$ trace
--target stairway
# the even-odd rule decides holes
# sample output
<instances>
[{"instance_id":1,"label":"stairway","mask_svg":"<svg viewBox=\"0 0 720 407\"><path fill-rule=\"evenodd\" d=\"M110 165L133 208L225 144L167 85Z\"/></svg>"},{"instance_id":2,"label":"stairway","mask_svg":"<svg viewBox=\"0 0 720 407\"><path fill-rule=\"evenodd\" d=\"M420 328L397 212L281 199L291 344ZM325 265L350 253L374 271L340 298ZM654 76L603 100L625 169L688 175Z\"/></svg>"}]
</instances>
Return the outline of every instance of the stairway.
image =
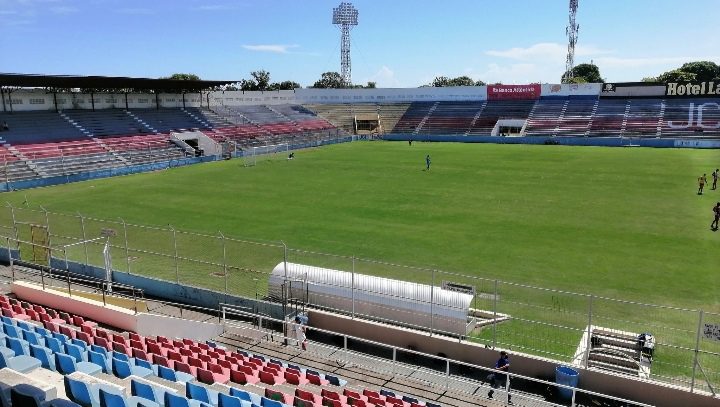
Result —
<instances>
[{"instance_id":1,"label":"stairway","mask_svg":"<svg viewBox=\"0 0 720 407\"><path fill-rule=\"evenodd\" d=\"M18 150L14 147L9 144L6 144L6 148L11 152L17 157L26 163L27 166L40 177L48 177L49 175L41 169L34 163Z\"/></svg>"},{"instance_id":2,"label":"stairway","mask_svg":"<svg viewBox=\"0 0 720 407\"><path fill-rule=\"evenodd\" d=\"M137 122L147 129L151 132L159 135L159 131L158 131L149 125L129 110L125 110L126 113Z\"/></svg>"},{"instance_id":3,"label":"stairway","mask_svg":"<svg viewBox=\"0 0 720 407\"><path fill-rule=\"evenodd\" d=\"M101 146L103 149L109 153L118 160L122 162L123 164L127 165L131 165L132 163L128 160L109 147L109 146L100 139L95 137L91 137L91 139Z\"/></svg>"},{"instance_id":4,"label":"stairway","mask_svg":"<svg viewBox=\"0 0 720 407\"><path fill-rule=\"evenodd\" d=\"M271 106L269 105L264 106L282 118L294 124L298 124L297 123L296 121L291 119L282 113L278 111Z\"/></svg>"},{"instance_id":5,"label":"stairway","mask_svg":"<svg viewBox=\"0 0 720 407\"><path fill-rule=\"evenodd\" d=\"M184 108L179 109L182 111L204 126L204 128L214 128L211 124L200 118L194 114L188 111Z\"/></svg>"},{"instance_id":6,"label":"stairway","mask_svg":"<svg viewBox=\"0 0 720 407\"><path fill-rule=\"evenodd\" d=\"M480 108L473 118L471 123L469 127L465 132L464 134L466 137L475 125L478 119L479 119L487 105L487 101L485 101L481 106Z\"/></svg>"},{"instance_id":7,"label":"stairway","mask_svg":"<svg viewBox=\"0 0 720 407\"><path fill-rule=\"evenodd\" d=\"M558 117L556 126L553 132L552 137L556 137L560 129L560 125L562 121L567 110L568 105L570 100L566 100L563 105L562 109L559 116Z\"/></svg>"},{"instance_id":8,"label":"stairway","mask_svg":"<svg viewBox=\"0 0 720 407\"><path fill-rule=\"evenodd\" d=\"M585 137L588 137L590 133L591 125L592 127L593 120L598 109L599 102L599 98L598 100L596 100L591 112L590 116L590 120L588 121L587 128L585 133Z\"/></svg>"},{"instance_id":9,"label":"stairway","mask_svg":"<svg viewBox=\"0 0 720 407\"><path fill-rule=\"evenodd\" d=\"M661 102L660 112L656 129L656 138L660 138L662 134L662 130L664 123L664 117L666 106L666 101L663 99Z\"/></svg>"},{"instance_id":10,"label":"stairway","mask_svg":"<svg viewBox=\"0 0 720 407\"><path fill-rule=\"evenodd\" d=\"M625 134L631 104L632 101L629 98L626 103L623 119L621 126L620 135L621 137Z\"/></svg>"},{"instance_id":11,"label":"stairway","mask_svg":"<svg viewBox=\"0 0 720 407\"><path fill-rule=\"evenodd\" d=\"M413 132L414 135L418 134L421 129L427 121L432 113L436 110L440 102L435 102L428 112L425 116L416 127Z\"/></svg>"},{"instance_id":12,"label":"stairway","mask_svg":"<svg viewBox=\"0 0 720 407\"><path fill-rule=\"evenodd\" d=\"M92 137L93 135L79 124L73 120L63 111L59 111L58 113L62 118L82 132L84 135Z\"/></svg>"}]
</instances>

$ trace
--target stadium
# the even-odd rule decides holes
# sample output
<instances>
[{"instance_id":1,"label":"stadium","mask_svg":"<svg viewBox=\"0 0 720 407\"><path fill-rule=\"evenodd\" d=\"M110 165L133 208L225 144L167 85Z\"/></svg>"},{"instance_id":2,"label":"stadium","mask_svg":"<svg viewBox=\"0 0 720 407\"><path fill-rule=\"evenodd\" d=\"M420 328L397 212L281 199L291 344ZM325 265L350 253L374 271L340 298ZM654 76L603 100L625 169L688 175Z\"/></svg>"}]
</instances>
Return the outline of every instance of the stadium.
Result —
<instances>
[{"instance_id":1,"label":"stadium","mask_svg":"<svg viewBox=\"0 0 720 407\"><path fill-rule=\"evenodd\" d=\"M720 80L675 75L634 82L585 81L574 78L578 1L570 0L566 73L554 83L455 83L414 87L352 86L349 36L360 12L347 2L333 8L332 22L341 32L339 85L306 87L250 89L247 80L203 80L198 78L0 73L1 128L0 294L3 328L0 346L0 406L179 406L246 407L323 406L444 407L487 406L716 406L720 381L720 309L717 296L720 234L707 222L720 195L710 175L720 166ZM504 373L498 352L508 352L513 368Z\"/></svg>"}]
</instances>

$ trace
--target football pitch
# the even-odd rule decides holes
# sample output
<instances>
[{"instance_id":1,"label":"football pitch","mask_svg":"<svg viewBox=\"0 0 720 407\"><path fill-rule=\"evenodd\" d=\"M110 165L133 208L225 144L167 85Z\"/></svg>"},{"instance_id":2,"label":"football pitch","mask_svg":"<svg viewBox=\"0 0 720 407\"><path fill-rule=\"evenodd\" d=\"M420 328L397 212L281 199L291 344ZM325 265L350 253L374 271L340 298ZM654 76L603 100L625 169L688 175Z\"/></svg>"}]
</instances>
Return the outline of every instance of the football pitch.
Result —
<instances>
[{"instance_id":1,"label":"football pitch","mask_svg":"<svg viewBox=\"0 0 720 407\"><path fill-rule=\"evenodd\" d=\"M713 150L578 147L478 144L357 142L295 152L295 159L258 160L257 165L246 167L241 159L9 193L3 198L16 206L41 207L53 212L77 213L104 219L121 218L130 223L173 227L182 230L274 241L281 241L294 248L366 258L538 286L644 302L720 311L718 292L720 285L720 232L709 231L712 205L720 200L720 190L697 195L696 177L720 166L720 154ZM425 171L425 155L431 155L432 169Z\"/></svg>"}]
</instances>

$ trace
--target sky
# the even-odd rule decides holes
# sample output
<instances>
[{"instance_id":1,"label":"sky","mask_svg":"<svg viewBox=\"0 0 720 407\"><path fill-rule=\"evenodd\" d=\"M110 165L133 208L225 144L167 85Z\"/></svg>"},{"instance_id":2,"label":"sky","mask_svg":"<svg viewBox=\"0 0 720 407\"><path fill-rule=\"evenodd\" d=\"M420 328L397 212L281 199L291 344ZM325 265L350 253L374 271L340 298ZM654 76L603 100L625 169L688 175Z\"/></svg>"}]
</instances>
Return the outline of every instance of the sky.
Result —
<instances>
[{"instance_id":1,"label":"sky","mask_svg":"<svg viewBox=\"0 0 720 407\"><path fill-rule=\"evenodd\" d=\"M0 0L0 72L147 77L167 76L177 72L193 73L210 80L238 80L249 77L252 71L263 69L270 73L272 82L291 80L310 87L325 71L340 71L340 30L331 24L332 10L341 0L143 0ZM492 84L557 83L564 71L567 48L568 0L354 0L360 24L351 31L352 80L360 85L373 80L381 87L415 87L430 83L437 76L466 76ZM577 18L580 28L575 63L595 62L607 82L632 82L676 68L686 61L709 60L720 63L720 26L717 22L717 0L580 0Z\"/></svg>"}]
</instances>

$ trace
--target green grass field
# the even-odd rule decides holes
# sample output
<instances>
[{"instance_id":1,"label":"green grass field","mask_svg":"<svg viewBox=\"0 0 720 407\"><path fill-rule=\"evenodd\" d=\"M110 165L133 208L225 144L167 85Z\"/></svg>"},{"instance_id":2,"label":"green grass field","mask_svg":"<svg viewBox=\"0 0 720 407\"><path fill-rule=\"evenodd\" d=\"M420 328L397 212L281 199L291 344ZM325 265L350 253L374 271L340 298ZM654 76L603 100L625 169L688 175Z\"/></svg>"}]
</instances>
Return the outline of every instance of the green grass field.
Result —
<instances>
[{"instance_id":1,"label":"green grass field","mask_svg":"<svg viewBox=\"0 0 720 407\"><path fill-rule=\"evenodd\" d=\"M180 230L274 242L284 241L291 248L372 259L491 279L635 301L719 312L720 232L709 231L713 204L720 200L720 189L696 196L696 177L720 166L720 153L710 150L425 143L359 142L298 151L294 160L278 158L245 168L241 159L4 194L14 206L38 208L111 220L121 218L130 224L172 226ZM588 298L503 284L497 309L516 318L497 327L498 344L567 360L573 355L588 319ZM697 324L697 313L632 306L599 299L593 303L593 324L635 332L654 331L662 343L693 349ZM144 249L168 254L174 252L169 232L128 228L134 272L205 287L224 290L222 267L183 261L178 265L168 256L150 256ZM233 265L228 284L230 293L253 295L239 287L266 289L265 275L242 272L241 267L267 273L284 257L280 247L235 243L227 246L227 263ZM178 234L179 255L209 262L222 262L222 250L216 238ZM693 352L665 347L652 372L669 378L690 376ZM431 273L358 261L357 272L431 283ZM351 261L293 252L290 261L351 270ZM77 219L51 215L52 235L81 236ZM441 274L436 278L476 284L483 294L493 293L491 281ZM720 383L720 358L703 356L712 380ZM474 306L488 310L494 306L488 295L480 295ZM88 236L97 236L104 223L87 220ZM119 270L125 270L122 249L112 253ZM478 340L491 342L493 331L486 329L476 334ZM432 169L425 172L424 155L432 156ZM720 352L719 345L704 343L703 350ZM12 223L7 211L1 212L0 224ZM84 258L78 245L70 258ZM33 222L43 222L41 212L35 212ZM98 246L90 256L101 262ZM705 320L720 324L720 316Z\"/></svg>"},{"instance_id":2,"label":"green grass field","mask_svg":"<svg viewBox=\"0 0 720 407\"><path fill-rule=\"evenodd\" d=\"M720 200L720 190L696 196L696 176L720 165L720 154L713 150L633 149L507 145L369 143L355 143L297 152L295 160L260 161L256 167L244 167L240 159L137 175L77 183L5 194L5 200L19 206L26 198L31 206L107 219L124 218L127 222L165 226L170 224L179 229L275 241L284 240L290 247L376 259L548 287L649 302L720 311L719 294L720 234L709 231L712 204ZM424 171L424 154L432 155L432 171Z\"/></svg>"}]
</instances>

